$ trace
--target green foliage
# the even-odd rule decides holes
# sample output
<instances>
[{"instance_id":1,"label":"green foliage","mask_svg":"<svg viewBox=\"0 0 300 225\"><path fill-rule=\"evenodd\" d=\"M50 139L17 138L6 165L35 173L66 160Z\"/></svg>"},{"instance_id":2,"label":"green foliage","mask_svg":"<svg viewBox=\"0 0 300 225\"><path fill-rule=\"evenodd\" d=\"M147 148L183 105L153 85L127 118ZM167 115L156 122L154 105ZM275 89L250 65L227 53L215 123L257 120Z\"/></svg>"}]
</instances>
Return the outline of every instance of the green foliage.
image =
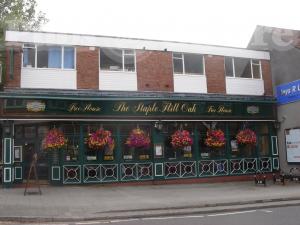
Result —
<instances>
[{"instance_id":1,"label":"green foliage","mask_svg":"<svg viewBox=\"0 0 300 225\"><path fill-rule=\"evenodd\" d=\"M2 31L6 29L13 30L38 30L40 27L42 25L48 21L46 18L44 13L35 11L37 5L36 0L1 0L0 5L0 26Z\"/></svg>"},{"instance_id":2,"label":"green foliage","mask_svg":"<svg viewBox=\"0 0 300 225\"><path fill-rule=\"evenodd\" d=\"M5 30L18 30L22 31L27 30L39 30L41 25L45 24L48 20L43 12L36 10L37 5L36 0L0 0L0 63L4 64L5 59L4 58L4 34Z\"/></svg>"}]
</instances>

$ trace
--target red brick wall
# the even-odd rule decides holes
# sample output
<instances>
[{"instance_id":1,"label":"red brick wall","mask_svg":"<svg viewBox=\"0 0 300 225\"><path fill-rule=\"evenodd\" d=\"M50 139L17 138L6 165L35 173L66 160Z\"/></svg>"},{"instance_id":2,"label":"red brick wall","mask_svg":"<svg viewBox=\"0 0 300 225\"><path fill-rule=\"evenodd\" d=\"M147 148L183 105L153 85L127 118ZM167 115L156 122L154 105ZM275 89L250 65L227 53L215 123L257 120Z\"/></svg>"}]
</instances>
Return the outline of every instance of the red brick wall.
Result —
<instances>
[{"instance_id":1,"label":"red brick wall","mask_svg":"<svg viewBox=\"0 0 300 225\"><path fill-rule=\"evenodd\" d=\"M216 93L225 94L226 92L226 83L224 67L224 57L222 56L208 55L206 56L205 57L205 67L207 82L207 89L208 93Z\"/></svg>"},{"instance_id":2,"label":"red brick wall","mask_svg":"<svg viewBox=\"0 0 300 225\"><path fill-rule=\"evenodd\" d=\"M174 89L173 75L172 52L150 51L137 50L136 53L137 77L137 81L138 91L163 91L172 92Z\"/></svg>"},{"instance_id":3,"label":"red brick wall","mask_svg":"<svg viewBox=\"0 0 300 225\"><path fill-rule=\"evenodd\" d=\"M4 78L5 76L5 81L4 87L11 88L19 88L20 86L21 71L21 67L22 53L21 54L22 49L19 47L14 47L14 66L12 78L11 79L10 70L10 48L7 48L6 51L6 72Z\"/></svg>"},{"instance_id":4,"label":"red brick wall","mask_svg":"<svg viewBox=\"0 0 300 225\"><path fill-rule=\"evenodd\" d=\"M270 61L266 60L261 60L262 73L262 77L264 81L264 83L265 95L270 96L274 95L273 94L272 78L270 65Z\"/></svg>"},{"instance_id":5,"label":"red brick wall","mask_svg":"<svg viewBox=\"0 0 300 225\"><path fill-rule=\"evenodd\" d=\"M76 50L76 58L77 80L77 89L99 89L99 48L95 48L94 50L90 50L89 47L77 47Z\"/></svg>"}]
</instances>

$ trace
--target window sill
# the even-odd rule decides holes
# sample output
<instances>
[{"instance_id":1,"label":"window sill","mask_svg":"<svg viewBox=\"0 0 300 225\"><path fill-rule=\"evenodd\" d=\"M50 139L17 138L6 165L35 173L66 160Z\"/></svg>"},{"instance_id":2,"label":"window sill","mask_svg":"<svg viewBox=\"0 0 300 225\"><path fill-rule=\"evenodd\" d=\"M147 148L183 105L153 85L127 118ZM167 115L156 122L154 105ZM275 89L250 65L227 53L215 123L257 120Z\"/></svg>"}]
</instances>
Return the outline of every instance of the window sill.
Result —
<instances>
[{"instance_id":1,"label":"window sill","mask_svg":"<svg viewBox=\"0 0 300 225\"><path fill-rule=\"evenodd\" d=\"M78 71L75 69L68 69L54 68L41 68L27 67L22 67L22 69L31 70L48 70L63 71Z\"/></svg>"},{"instance_id":2,"label":"window sill","mask_svg":"<svg viewBox=\"0 0 300 225\"><path fill-rule=\"evenodd\" d=\"M244 80L264 80L261 78L250 78L236 77L227 77L226 75L226 79L231 79Z\"/></svg>"},{"instance_id":3,"label":"window sill","mask_svg":"<svg viewBox=\"0 0 300 225\"><path fill-rule=\"evenodd\" d=\"M173 73L174 76L178 76L193 77L207 77L203 74L185 74Z\"/></svg>"},{"instance_id":4,"label":"window sill","mask_svg":"<svg viewBox=\"0 0 300 225\"><path fill-rule=\"evenodd\" d=\"M136 71L130 71L116 70L101 70L100 68L100 72L105 73L125 73L132 74L136 74Z\"/></svg>"}]
</instances>

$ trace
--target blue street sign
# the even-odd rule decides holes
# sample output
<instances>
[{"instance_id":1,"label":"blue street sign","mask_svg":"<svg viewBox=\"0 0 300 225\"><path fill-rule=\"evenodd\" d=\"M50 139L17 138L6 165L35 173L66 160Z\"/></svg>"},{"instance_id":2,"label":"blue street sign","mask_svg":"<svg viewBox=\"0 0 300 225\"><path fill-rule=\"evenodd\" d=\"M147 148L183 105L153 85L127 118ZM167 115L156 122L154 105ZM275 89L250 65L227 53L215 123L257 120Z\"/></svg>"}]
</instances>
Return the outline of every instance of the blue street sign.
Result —
<instances>
[{"instance_id":1,"label":"blue street sign","mask_svg":"<svg viewBox=\"0 0 300 225\"><path fill-rule=\"evenodd\" d=\"M286 104L292 102L299 101L300 99L300 80L297 80L295 81L277 86L276 89L277 103L280 104Z\"/></svg>"}]
</instances>

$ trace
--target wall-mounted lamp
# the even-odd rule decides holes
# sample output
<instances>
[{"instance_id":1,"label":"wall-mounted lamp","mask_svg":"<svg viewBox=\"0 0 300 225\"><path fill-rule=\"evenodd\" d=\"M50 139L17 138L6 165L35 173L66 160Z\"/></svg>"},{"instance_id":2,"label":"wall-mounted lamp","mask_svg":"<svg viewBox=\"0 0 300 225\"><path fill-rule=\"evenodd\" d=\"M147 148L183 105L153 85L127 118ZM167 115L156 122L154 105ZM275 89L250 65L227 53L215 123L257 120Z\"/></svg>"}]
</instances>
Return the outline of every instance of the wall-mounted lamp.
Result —
<instances>
[{"instance_id":1,"label":"wall-mounted lamp","mask_svg":"<svg viewBox=\"0 0 300 225\"><path fill-rule=\"evenodd\" d=\"M160 131L163 129L163 123L160 121L156 121L154 125L155 128Z\"/></svg>"},{"instance_id":2,"label":"wall-mounted lamp","mask_svg":"<svg viewBox=\"0 0 300 225\"><path fill-rule=\"evenodd\" d=\"M280 127L281 123L279 121L275 121L273 124L275 129L280 129Z\"/></svg>"}]
</instances>

